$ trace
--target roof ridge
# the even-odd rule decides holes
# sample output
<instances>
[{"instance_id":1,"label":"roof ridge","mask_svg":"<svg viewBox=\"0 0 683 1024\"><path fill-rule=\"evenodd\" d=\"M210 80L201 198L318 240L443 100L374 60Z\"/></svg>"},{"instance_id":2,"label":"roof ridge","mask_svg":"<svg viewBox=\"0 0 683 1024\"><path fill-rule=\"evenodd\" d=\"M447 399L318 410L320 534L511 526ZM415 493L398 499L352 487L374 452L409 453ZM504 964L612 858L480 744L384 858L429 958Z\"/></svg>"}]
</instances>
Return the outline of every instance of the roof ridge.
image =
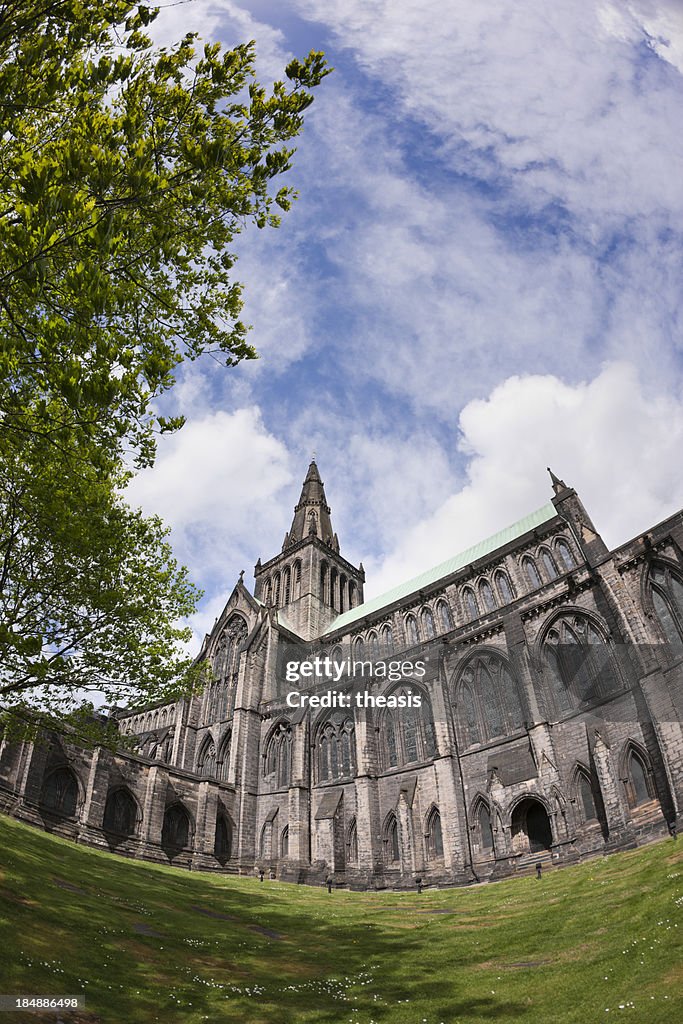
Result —
<instances>
[{"instance_id":1,"label":"roof ridge","mask_svg":"<svg viewBox=\"0 0 683 1024\"><path fill-rule=\"evenodd\" d=\"M438 581L477 559L489 554L532 529L557 515L557 511L552 502L548 502L528 515L416 576L409 579L382 594L338 615L323 635L333 632L373 612L378 611L394 602Z\"/></svg>"}]
</instances>

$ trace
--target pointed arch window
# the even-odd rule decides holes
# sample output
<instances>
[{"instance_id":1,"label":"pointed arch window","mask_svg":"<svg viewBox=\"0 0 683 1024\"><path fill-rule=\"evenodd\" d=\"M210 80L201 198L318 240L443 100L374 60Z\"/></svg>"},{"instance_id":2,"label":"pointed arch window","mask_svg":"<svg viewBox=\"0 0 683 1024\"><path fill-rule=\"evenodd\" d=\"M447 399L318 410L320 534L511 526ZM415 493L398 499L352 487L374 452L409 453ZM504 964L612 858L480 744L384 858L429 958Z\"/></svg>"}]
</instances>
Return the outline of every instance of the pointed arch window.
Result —
<instances>
[{"instance_id":1,"label":"pointed arch window","mask_svg":"<svg viewBox=\"0 0 683 1024\"><path fill-rule=\"evenodd\" d=\"M105 806L103 825L103 829L107 832L123 836L132 835L136 830L138 815L138 806L128 789L120 788L109 793Z\"/></svg>"},{"instance_id":2,"label":"pointed arch window","mask_svg":"<svg viewBox=\"0 0 683 1024\"><path fill-rule=\"evenodd\" d=\"M389 710L385 716L383 724L385 764L389 767L394 767L398 765L398 748L396 738L396 730L393 716Z\"/></svg>"},{"instance_id":3,"label":"pointed arch window","mask_svg":"<svg viewBox=\"0 0 683 1024\"><path fill-rule=\"evenodd\" d=\"M338 610L338 600L339 574L336 568L332 568L330 572L330 605L334 610Z\"/></svg>"},{"instance_id":4,"label":"pointed arch window","mask_svg":"<svg viewBox=\"0 0 683 1024\"><path fill-rule=\"evenodd\" d=\"M377 634L373 629L368 636L369 650L370 658L374 661L378 660L380 656L379 643Z\"/></svg>"},{"instance_id":5,"label":"pointed arch window","mask_svg":"<svg viewBox=\"0 0 683 1024\"><path fill-rule=\"evenodd\" d=\"M561 539L556 542L556 551L566 570L571 570L575 568L577 564L572 551L568 543L565 540Z\"/></svg>"},{"instance_id":6,"label":"pointed arch window","mask_svg":"<svg viewBox=\"0 0 683 1024\"><path fill-rule=\"evenodd\" d=\"M291 727L288 723L280 722L272 731L266 746L264 762L264 774L272 777L278 788L283 788L289 786L291 759Z\"/></svg>"},{"instance_id":7,"label":"pointed arch window","mask_svg":"<svg viewBox=\"0 0 683 1024\"><path fill-rule=\"evenodd\" d=\"M523 568L532 589L537 589L541 587L542 583L540 575L534 559L529 556L523 560Z\"/></svg>"},{"instance_id":8,"label":"pointed arch window","mask_svg":"<svg viewBox=\"0 0 683 1024\"><path fill-rule=\"evenodd\" d=\"M429 813L427 821L426 843L428 859L432 860L443 857L443 839L440 813L435 806Z\"/></svg>"},{"instance_id":9,"label":"pointed arch window","mask_svg":"<svg viewBox=\"0 0 683 1024\"><path fill-rule=\"evenodd\" d=\"M484 608L489 612L496 610L496 604L492 588L487 580L482 580L479 586L479 590L480 598Z\"/></svg>"},{"instance_id":10,"label":"pointed arch window","mask_svg":"<svg viewBox=\"0 0 683 1024\"><path fill-rule=\"evenodd\" d=\"M163 847L180 850L189 846L190 830L190 817L180 802L168 807L164 815L161 840Z\"/></svg>"},{"instance_id":11,"label":"pointed arch window","mask_svg":"<svg viewBox=\"0 0 683 1024\"><path fill-rule=\"evenodd\" d=\"M402 685L391 691L392 695L404 696L419 693L421 698L420 707L402 706L399 713L387 708L381 718L379 726L381 757L385 769L428 760L436 756L437 751L436 736L432 708L427 695L406 685Z\"/></svg>"},{"instance_id":12,"label":"pointed arch window","mask_svg":"<svg viewBox=\"0 0 683 1024\"><path fill-rule=\"evenodd\" d=\"M352 777L355 772L355 757L354 724L351 718L343 718L342 713L335 713L319 727L316 744L318 753L318 781L323 782Z\"/></svg>"},{"instance_id":13,"label":"pointed arch window","mask_svg":"<svg viewBox=\"0 0 683 1024\"><path fill-rule=\"evenodd\" d=\"M470 588L466 588L463 592L463 600L469 621L473 621L479 617L479 609L474 592Z\"/></svg>"},{"instance_id":14,"label":"pointed arch window","mask_svg":"<svg viewBox=\"0 0 683 1024\"><path fill-rule=\"evenodd\" d=\"M329 592L329 579L328 564L323 561L320 567L320 592L321 600L324 605L329 605L331 602Z\"/></svg>"},{"instance_id":15,"label":"pointed arch window","mask_svg":"<svg viewBox=\"0 0 683 1024\"><path fill-rule=\"evenodd\" d=\"M450 609L446 601L442 599L437 603L437 613L440 629L443 633L449 631L454 628Z\"/></svg>"},{"instance_id":16,"label":"pointed arch window","mask_svg":"<svg viewBox=\"0 0 683 1024\"><path fill-rule=\"evenodd\" d=\"M346 576L342 574L339 580L339 600L338 609L341 614L345 611L345 599L347 587L347 580Z\"/></svg>"},{"instance_id":17,"label":"pointed arch window","mask_svg":"<svg viewBox=\"0 0 683 1024\"><path fill-rule=\"evenodd\" d=\"M228 731L221 742L217 757L217 766L216 775L219 780L223 781L227 780L228 776L231 746L231 730Z\"/></svg>"},{"instance_id":18,"label":"pointed arch window","mask_svg":"<svg viewBox=\"0 0 683 1024\"><path fill-rule=\"evenodd\" d=\"M364 642L362 637L356 637L353 643L354 662L362 661L364 657L364 650L365 652Z\"/></svg>"},{"instance_id":19,"label":"pointed arch window","mask_svg":"<svg viewBox=\"0 0 683 1024\"><path fill-rule=\"evenodd\" d=\"M582 703L587 704L618 691L621 685L606 639L593 623L583 615L556 619L546 635L543 648L548 669L549 687L556 714L570 711Z\"/></svg>"},{"instance_id":20,"label":"pointed arch window","mask_svg":"<svg viewBox=\"0 0 683 1024\"><path fill-rule=\"evenodd\" d=\"M392 812L388 817L385 829L385 859L388 864L393 865L400 863L400 845L398 821Z\"/></svg>"},{"instance_id":21,"label":"pointed arch window","mask_svg":"<svg viewBox=\"0 0 683 1024\"><path fill-rule=\"evenodd\" d=\"M655 613L667 642L679 648L683 642L683 583L680 575L668 565L655 564L650 568L650 587Z\"/></svg>"},{"instance_id":22,"label":"pointed arch window","mask_svg":"<svg viewBox=\"0 0 683 1024\"><path fill-rule=\"evenodd\" d=\"M264 822L261 832L259 847L260 858L267 860L273 859L274 854L273 847L273 838L276 834L274 823L277 814L277 810L268 821Z\"/></svg>"},{"instance_id":23,"label":"pointed arch window","mask_svg":"<svg viewBox=\"0 0 683 1024\"><path fill-rule=\"evenodd\" d=\"M501 656L493 655L478 655L468 661L461 673L456 691L456 713L461 703L464 714L456 714L456 718L463 722L466 730L466 742L468 746L520 731L525 720L518 689L507 663Z\"/></svg>"},{"instance_id":24,"label":"pointed arch window","mask_svg":"<svg viewBox=\"0 0 683 1024\"><path fill-rule=\"evenodd\" d=\"M408 615L405 621L406 627L406 637L408 646L416 646L419 642L419 638L417 625L417 621L413 615Z\"/></svg>"},{"instance_id":25,"label":"pointed arch window","mask_svg":"<svg viewBox=\"0 0 683 1024\"><path fill-rule=\"evenodd\" d=\"M511 604L515 597L509 578L505 572L501 570L495 574L494 580L499 597L502 604Z\"/></svg>"},{"instance_id":26,"label":"pointed arch window","mask_svg":"<svg viewBox=\"0 0 683 1024\"><path fill-rule=\"evenodd\" d=\"M217 777L217 759L215 743L211 737L207 737L202 744L198 758L197 767L199 774L213 778Z\"/></svg>"},{"instance_id":27,"label":"pointed arch window","mask_svg":"<svg viewBox=\"0 0 683 1024\"><path fill-rule=\"evenodd\" d=\"M301 573L302 567L301 560L297 559L294 563L293 568L292 599L293 600L297 600L301 595Z\"/></svg>"},{"instance_id":28,"label":"pointed arch window","mask_svg":"<svg viewBox=\"0 0 683 1024\"><path fill-rule=\"evenodd\" d=\"M78 805L79 791L78 783L75 775L70 768L64 766L58 768L47 777L43 786L41 796L41 805L55 814L65 817L75 817Z\"/></svg>"},{"instance_id":29,"label":"pointed arch window","mask_svg":"<svg viewBox=\"0 0 683 1024\"><path fill-rule=\"evenodd\" d=\"M280 608L281 590L281 577L279 572L276 572L274 579L274 604L276 608Z\"/></svg>"},{"instance_id":30,"label":"pointed arch window","mask_svg":"<svg viewBox=\"0 0 683 1024\"><path fill-rule=\"evenodd\" d=\"M387 623L382 628L382 639L384 652L390 656L393 652L393 633L391 625Z\"/></svg>"},{"instance_id":31,"label":"pointed arch window","mask_svg":"<svg viewBox=\"0 0 683 1024\"><path fill-rule=\"evenodd\" d=\"M290 603L291 597L291 572L289 567L286 567L283 572L283 603L286 607Z\"/></svg>"},{"instance_id":32,"label":"pointed arch window","mask_svg":"<svg viewBox=\"0 0 683 1024\"><path fill-rule=\"evenodd\" d=\"M425 639L432 639L435 635L435 628L433 614L429 607L425 607L421 612L422 632Z\"/></svg>"},{"instance_id":33,"label":"pointed arch window","mask_svg":"<svg viewBox=\"0 0 683 1024\"><path fill-rule=\"evenodd\" d=\"M353 818L349 827L347 842L347 861L351 864L358 864L358 839L356 819Z\"/></svg>"},{"instance_id":34,"label":"pointed arch window","mask_svg":"<svg viewBox=\"0 0 683 1024\"><path fill-rule=\"evenodd\" d=\"M627 751L626 764L627 776L625 786L629 806L634 807L647 803L655 797L655 792L650 765L648 760L644 754L631 746Z\"/></svg>"},{"instance_id":35,"label":"pointed arch window","mask_svg":"<svg viewBox=\"0 0 683 1024\"><path fill-rule=\"evenodd\" d=\"M289 858L289 827L287 824L282 831L280 842L280 854L283 859Z\"/></svg>"},{"instance_id":36,"label":"pointed arch window","mask_svg":"<svg viewBox=\"0 0 683 1024\"><path fill-rule=\"evenodd\" d=\"M554 580L558 575L557 567L553 558L549 551L543 548L541 552L541 557L548 580Z\"/></svg>"},{"instance_id":37,"label":"pointed arch window","mask_svg":"<svg viewBox=\"0 0 683 1024\"><path fill-rule=\"evenodd\" d=\"M229 822L224 814L217 814L214 842L214 856L221 864L225 864L231 857L232 835L232 830Z\"/></svg>"},{"instance_id":38,"label":"pointed arch window","mask_svg":"<svg viewBox=\"0 0 683 1024\"><path fill-rule=\"evenodd\" d=\"M493 835L491 817L489 809L485 802L481 800L476 817L476 834L477 844L482 853L492 853L494 849Z\"/></svg>"},{"instance_id":39,"label":"pointed arch window","mask_svg":"<svg viewBox=\"0 0 683 1024\"><path fill-rule=\"evenodd\" d=\"M593 788L590 777L584 769L577 770L576 789L582 820L588 822L598 818L597 810Z\"/></svg>"}]
</instances>

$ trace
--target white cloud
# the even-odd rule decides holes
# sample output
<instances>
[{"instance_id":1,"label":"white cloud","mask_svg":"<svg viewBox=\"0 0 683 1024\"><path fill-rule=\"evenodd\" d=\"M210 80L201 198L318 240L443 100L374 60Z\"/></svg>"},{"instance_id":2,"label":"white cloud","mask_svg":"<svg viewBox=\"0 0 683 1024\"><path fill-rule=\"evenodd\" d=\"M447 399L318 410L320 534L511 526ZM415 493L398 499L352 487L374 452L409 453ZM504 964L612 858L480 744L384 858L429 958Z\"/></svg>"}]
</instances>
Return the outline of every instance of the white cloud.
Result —
<instances>
[{"instance_id":1,"label":"white cloud","mask_svg":"<svg viewBox=\"0 0 683 1024\"><path fill-rule=\"evenodd\" d=\"M464 549L539 507L552 495L546 465L577 490L608 546L615 546L676 511L683 503L683 483L677 470L683 438L683 394L675 398L654 397L644 392L634 367L624 363L609 365L592 381L571 387L554 376L516 376L504 381L486 400L470 402L462 412L460 450L467 458L467 484L450 496L434 513L409 526L391 554L381 563L369 567L367 593L377 594Z\"/></svg>"},{"instance_id":2,"label":"white cloud","mask_svg":"<svg viewBox=\"0 0 683 1024\"><path fill-rule=\"evenodd\" d=\"M141 506L145 512L159 514L172 529L172 538L177 556L196 574L211 584L221 580L224 588L231 588L241 567L251 576L251 564L243 564L245 557L255 562L259 553L255 547L284 533L278 507L272 499L293 480L286 446L265 429L259 408L249 406L231 413L215 412L187 423L180 432L161 439L157 461L154 467L139 474L128 487L127 498L131 504Z\"/></svg>"},{"instance_id":3,"label":"white cloud","mask_svg":"<svg viewBox=\"0 0 683 1024\"><path fill-rule=\"evenodd\" d=\"M550 5L537 0L473 4L465 0L444 4L439 0L386 0L370 5L364 0L348 0L335 6L319 0L300 0L301 11L333 28L343 46L351 47L360 66L394 91L405 112L427 124L439 137L424 144L452 146L461 169L475 168L479 174L505 173L515 188L524 187L526 199L544 203L557 198L582 216L603 220L640 211L649 215L663 207L683 209L683 195L675 168L682 154L682 134L671 130L680 108L681 85L672 58L683 39L673 8L639 2L619 7L590 0L558 0ZM666 50L670 76L643 61L648 49L652 53ZM652 42L650 32L666 24L667 33L661 42Z\"/></svg>"}]
</instances>

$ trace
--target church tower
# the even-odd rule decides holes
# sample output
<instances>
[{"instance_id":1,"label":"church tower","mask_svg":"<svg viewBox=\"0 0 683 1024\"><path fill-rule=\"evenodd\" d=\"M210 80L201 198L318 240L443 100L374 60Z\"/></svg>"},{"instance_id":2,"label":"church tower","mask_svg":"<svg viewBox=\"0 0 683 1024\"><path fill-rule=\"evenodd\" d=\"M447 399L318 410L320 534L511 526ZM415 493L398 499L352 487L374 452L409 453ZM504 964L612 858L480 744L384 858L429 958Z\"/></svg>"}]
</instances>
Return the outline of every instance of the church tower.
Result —
<instances>
[{"instance_id":1,"label":"church tower","mask_svg":"<svg viewBox=\"0 0 683 1024\"><path fill-rule=\"evenodd\" d=\"M285 535L281 553L263 564L259 561L255 568L255 597L268 606L277 609L279 621L302 639L311 640L324 633L339 614L362 603L364 575L362 564L357 568L340 556L337 536L333 530L329 508L317 466L314 459L308 468L290 530Z\"/></svg>"}]
</instances>

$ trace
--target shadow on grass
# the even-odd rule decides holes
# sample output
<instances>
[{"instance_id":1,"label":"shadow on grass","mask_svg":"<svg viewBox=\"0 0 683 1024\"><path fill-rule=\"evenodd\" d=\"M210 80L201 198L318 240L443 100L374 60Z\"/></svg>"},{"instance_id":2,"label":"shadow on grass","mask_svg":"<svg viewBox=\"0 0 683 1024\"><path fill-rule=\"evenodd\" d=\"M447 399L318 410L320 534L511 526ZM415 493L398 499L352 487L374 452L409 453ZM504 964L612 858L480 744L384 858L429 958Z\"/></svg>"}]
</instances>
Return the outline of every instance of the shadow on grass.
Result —
<instances>
[{"instance_id":1,"label":"shadow on grass","mask_svg":"<svg viewBox=\"0 0 683 1024\"><path fill-rule=\"evenodd\" d=\"M499 1020L542 1020L525 995L525 966L536 967L536 954L556 948L558 925L577 918L576 896L591 893L596 911L609 888L594 892L592 878L584 872L560 894L565 909L550 909L558 879L541 888L518 881L466 892L434 892L420 898L338 893L227 876L194 875L184 871L136 862L74 845L0 817L0 864L6 875L0 883L14 897L2 907L0 938L5 955L0 962L0 992L86 995L86 1016L62 1018L86 1024L230 1022L249 1024L347 1024L349 1020L382 1024ZM561 968L554 964L533 971L548 1001ZM509 965L523 969L506 973L517 976L505 996L490 979ZM536 914L521 942L516 940L531 911ZM624 861L624 876L646 871ZM449 913L461 915L455 932ZM480 928L490 918L497 928ZM25 1018L35 1024L40 1018L33 1013Z\"/></svg>"}]
</instances>

